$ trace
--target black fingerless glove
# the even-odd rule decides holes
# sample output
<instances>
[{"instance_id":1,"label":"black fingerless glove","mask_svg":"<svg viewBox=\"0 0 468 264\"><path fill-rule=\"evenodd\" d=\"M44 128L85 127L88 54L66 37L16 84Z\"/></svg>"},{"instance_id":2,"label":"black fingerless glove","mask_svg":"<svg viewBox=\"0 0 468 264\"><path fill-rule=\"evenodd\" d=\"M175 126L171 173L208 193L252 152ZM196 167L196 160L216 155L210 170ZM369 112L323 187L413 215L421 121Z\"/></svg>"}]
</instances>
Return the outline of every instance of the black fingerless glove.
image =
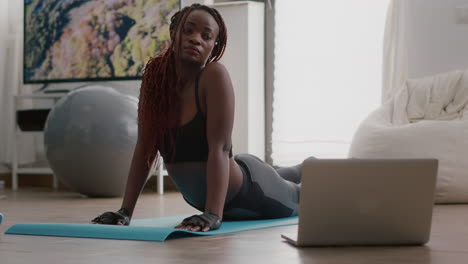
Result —
<instances>
[{"instance_id":1,"label":"black fingerless glove","mask_svg":"<svg viewBox=\"0 0 468 264\"><path fill-rule=\"evenodd\" d=\"M202 230L206 227L210 227L210 230L214 230L219 229L222 223L222 222L219 216L213 213L209 212L206 212L200 215L194 215L190 217L186 218L182 221L182 225L200 226Z\"/></svg>"},{"instance_id":2,"label":"black fingerless glove","mask_svg":"<svg viewBox=\"0 0 468 264\"><path fill-rule=\"evenodd\" d=\"M128 226L130 223L130 219L128 210L124 208L122 208L116 212L106 212L95 218L90 223L97 224L117 225L119 224Z\"/></svg>"}]
</instances>

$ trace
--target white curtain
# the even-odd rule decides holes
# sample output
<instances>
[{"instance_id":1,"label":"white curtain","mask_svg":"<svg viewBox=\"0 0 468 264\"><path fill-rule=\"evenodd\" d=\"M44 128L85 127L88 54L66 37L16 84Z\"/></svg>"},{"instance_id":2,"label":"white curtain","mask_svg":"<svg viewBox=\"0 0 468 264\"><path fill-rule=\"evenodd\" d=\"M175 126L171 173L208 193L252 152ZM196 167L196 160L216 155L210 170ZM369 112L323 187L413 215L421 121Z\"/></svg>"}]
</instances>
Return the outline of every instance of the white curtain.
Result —
<instances>
[{"instance_id":1,"label":"white curtain","mask_svg":"<svg viewBox=\"0 0 468 264\"><path fill-rule=\"evenodd\" d=\"M383 69L383 84L381 101L384 102L389 99L395 92L398 89L402 86L408 77L408 62L406 26L407 24L406 13L407 9L405 6L406 0L392 0L389 7L385 31L384 46Z\"/></svg>"},{"instance_id":2,"label":"white curtain","mask_svg":"<svg viewBox=\"0 0 468 264\"><path fill-rule=\"evenodd\" d=\"M1 0L0 3L0 127L0 171L4 171L7 167L5 165L11 165L12 147L12 139L14 123L13 94L29 92L28 87L21 85L22 50L22 23L23 19L22 10L23 1L11 0ZM19 163L29 163L35 160L34 136L25 134L18 137L18 141ZM20 107L31 107L31 102L22 100Z\"/></svg>"},{"instance_id":3,"label":"white curtain","mask_svg":"<svg viewBox=\"0 0 468 264\"><path fill-rule=\"evenodd\" d=\"M382 53L386 15L390 0L329 0L325 1L311 0L277 0L275 6L275 68L274 77L272 153L273 164L281 166L296 164L311 156L322 158L346 158L351 139L358 125L368 114L380 104L382 84Z\"/></svg>"}]
</instances>

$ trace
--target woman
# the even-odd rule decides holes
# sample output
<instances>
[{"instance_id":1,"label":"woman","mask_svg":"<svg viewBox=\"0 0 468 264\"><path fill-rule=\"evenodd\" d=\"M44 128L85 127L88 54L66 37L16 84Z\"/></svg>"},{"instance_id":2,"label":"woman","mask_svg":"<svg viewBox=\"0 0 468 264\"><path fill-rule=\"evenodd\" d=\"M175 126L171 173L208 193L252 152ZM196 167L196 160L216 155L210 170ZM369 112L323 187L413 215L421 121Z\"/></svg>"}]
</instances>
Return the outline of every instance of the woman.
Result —
<instances>
[{"instance_id":1,"label":"woman","mask_svg":"<svg viewBox=\"0 0 468 264\"><path fill-rule=\"evenodd\" d=\"M138 116L139 133L121 209L116 212L106 212L91 221L97 224L107 224L128 225L130 221L137 199L144 185L151 165L159 153L164 158L166 169L187 202L204 213L184 219L176 228L193 231L207 231L219 228L223 219L237 220L248 219L277 218L297 215L299 198L301 165L276 170L252 155L232 155L231 135L233 127L234 113L234 92L229 75L224 66L217 62L222 56L226 46L227 34L224 22L217 10L203 5L195 4L179 11L171 19L170 30L171 44L163 53L149 61L144 71L140 93Z\"/></svg>"}]
</instances>

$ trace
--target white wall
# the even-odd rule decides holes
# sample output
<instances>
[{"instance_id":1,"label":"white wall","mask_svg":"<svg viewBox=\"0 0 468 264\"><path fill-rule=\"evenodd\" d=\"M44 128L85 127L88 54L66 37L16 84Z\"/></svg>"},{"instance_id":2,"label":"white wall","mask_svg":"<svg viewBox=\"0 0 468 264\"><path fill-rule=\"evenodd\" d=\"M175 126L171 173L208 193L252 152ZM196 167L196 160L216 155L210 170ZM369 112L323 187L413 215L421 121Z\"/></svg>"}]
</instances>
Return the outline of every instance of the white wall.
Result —
<instances>
[{"instance_id":1,"label":"white wall","mask_svg":"<svg viewBox=\"0 0 468 264\"><path fill-rule=\"evenodd\" d=\"M264 69L264 4L256 2L236 1L238 2L222 3L214 5L223 17L228 31L228 41L224 55L220 62L223 63L229 72L233 84L235 95L235 112L234 125L232 134L233 154L249 153L254 155L263 160L265 159L265 102Z\"/></svg>"},{"instance_id":2,"label":"white wall","mask_svg":"<svg viewBox=\"0 0 468 264\"><path fill-rule=\"evenodd\" d=\"M416 78L459 69L468 68L468 24L457 24L455 18L455 7L460 6L468 6L468 0L408 0L406 2L408 9L408 26L407 30L409 65L409 78Z\"/></svg>"}]
</instances>

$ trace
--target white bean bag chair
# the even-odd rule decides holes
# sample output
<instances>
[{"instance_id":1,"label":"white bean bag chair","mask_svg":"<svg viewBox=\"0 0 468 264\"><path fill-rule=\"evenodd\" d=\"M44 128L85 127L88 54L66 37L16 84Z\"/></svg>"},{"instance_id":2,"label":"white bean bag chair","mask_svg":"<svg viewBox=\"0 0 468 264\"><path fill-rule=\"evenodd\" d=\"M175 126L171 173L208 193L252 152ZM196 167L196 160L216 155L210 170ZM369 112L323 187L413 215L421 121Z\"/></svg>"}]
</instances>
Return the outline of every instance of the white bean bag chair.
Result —
<instances>
[{"instance_id":1,"label":"white bean bag chair","mask_svg":"<svg viewBox=\"0 0 468 264\"><path fill-rule=\"evenodd\" d=\"M349 158L435 158L439 160L439 166L436 190L436 203L468 203L468 70L451 72L423 78L407 80L405 84L393 97L372 113L361 123L352 140L349 153Z\"/></svg>"}]
</instances>

